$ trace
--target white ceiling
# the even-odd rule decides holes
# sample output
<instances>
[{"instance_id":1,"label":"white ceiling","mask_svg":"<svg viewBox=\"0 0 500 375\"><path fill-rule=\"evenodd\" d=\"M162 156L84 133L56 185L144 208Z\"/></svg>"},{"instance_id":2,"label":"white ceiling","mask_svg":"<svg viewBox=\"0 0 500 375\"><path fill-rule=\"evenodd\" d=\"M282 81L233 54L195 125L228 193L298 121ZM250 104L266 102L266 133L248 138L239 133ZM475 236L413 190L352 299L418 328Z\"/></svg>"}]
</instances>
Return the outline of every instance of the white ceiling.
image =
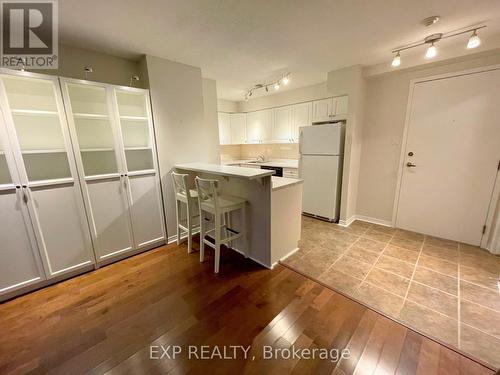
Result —
<instances>
[{"instance_id":1,"label":"white ceiling","mask_svg":"<svg viewBox=\"0 0 500 375\"><path fill-rule=\"evenodd\" d=\"M217 80L219 98L241 100L245 89L263 81L276 78L283 72L292 72L292 79L287 90L325 81L327 71L355 64L370 65L390 62L392 48L417 41L434 32L447 32L483 23L489 26L480 32L483 42L481 49L492 48L487 43L488 38L500 32L500 0L494 0L234 0L59 0L60 40L64 43L128 58L137 58L144 53L200 67L205 77ZM428 28L419 25L419 21L430 15L441 15L441 22ZM462 54L463 48L457 48L456 55Z\"/></svg>"}]
</instances>

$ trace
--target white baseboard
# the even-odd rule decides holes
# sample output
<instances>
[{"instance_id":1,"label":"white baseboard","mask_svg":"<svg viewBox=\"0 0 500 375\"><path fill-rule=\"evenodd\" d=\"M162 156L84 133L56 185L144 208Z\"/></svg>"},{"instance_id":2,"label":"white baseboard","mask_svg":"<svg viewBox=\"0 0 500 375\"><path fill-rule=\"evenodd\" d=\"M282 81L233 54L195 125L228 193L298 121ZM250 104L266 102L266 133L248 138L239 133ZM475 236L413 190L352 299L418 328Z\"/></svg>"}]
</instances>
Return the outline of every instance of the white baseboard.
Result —
<instances>
[{"instance_id":1,"label":"white baseboard","mask_svg":"<svg viewBox=\"0 0 500 375\"><path fill-rule=\"evenodd\" d=\"M168 236L167 240L167 244L169 244L173 243L177 241L177 235L175 234L176 235ZM200 230L199 227L194 229L193 230L192 234L194 235L199 233ZM187 240L187 232L184 237L181 233L181 241Z\"/></svg>"},{"instance_id":2,"label":"white baseboard","mask_svg":"<svg viewBox=\"0 0 500 375\"><path fill-rule=\"evenodd\" d=\"M374 224L382 225L383 226L392 227L392 221L388 220L384 220L366 216L360 215L355 215L356 220L358 220Z\"/></svg>"},{"instance_id":3,"label":"white baseboard","mask_svg":"<svg viewBox=\"0 0 500 375\"><path fill-rule=\"evenodd\" d=\"M349 219L345 220L340 219L338 225L345 227L346 227L353 223L356 219L356 215L352 216Z\"/></svg>"},{"instance_id":4,"label":"white baseboard","mask_svg":"<svg viewBox=\"0 0 500 375\"><path fill-rule=\"evenodd\" d=\"M388 220L384 220L370 217L361 215L354 215L349 218L350 219L344 220L339 220L338 226L339 225L345 227L349 226L351 224L356 220L389 227L392 227L392 222Z\"/></svg>"},{"instance_id":5,"label":"white baseboard","mask_svg":"<svg viewBox=\"0 0 500 375\"><path fill-rule=\"evenodd\" d=\"M286 255L280 259L280 261L284 261L286 259L291 256L299 250L299 247L296 248Z\"/></svg>"}]
</instances>

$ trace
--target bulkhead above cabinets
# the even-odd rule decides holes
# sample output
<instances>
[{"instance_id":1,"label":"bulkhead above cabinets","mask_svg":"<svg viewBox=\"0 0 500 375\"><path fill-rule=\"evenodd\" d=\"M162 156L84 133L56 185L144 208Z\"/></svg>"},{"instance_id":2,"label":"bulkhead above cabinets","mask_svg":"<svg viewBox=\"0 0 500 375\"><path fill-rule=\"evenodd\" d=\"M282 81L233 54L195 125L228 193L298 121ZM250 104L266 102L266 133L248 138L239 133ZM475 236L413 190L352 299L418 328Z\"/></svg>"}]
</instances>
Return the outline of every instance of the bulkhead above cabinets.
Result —
<instances>
[{"instance_id":1,"label":"bulkhead above cabinets","mask_svg":"<svg viewBox=\"0 0 500 375\"><path fill-rule=\"evenodd\" d=\"M341 120L347 119L348 105L348 96L334 97L313 101L244 113L234 113L218 112L219 140L221 145L255 144L268 143L299 143L299 128L312 125L314 123Z\"/></svg>"}]
</instances>

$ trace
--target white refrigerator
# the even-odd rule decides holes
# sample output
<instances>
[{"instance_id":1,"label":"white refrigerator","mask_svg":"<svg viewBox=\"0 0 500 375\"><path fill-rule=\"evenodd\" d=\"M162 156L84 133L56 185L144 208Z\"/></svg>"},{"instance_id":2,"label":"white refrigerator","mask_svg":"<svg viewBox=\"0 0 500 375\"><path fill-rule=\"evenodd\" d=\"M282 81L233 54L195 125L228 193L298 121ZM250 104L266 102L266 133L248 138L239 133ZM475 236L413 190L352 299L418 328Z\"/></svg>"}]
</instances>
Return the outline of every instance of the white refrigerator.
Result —
<instances>
[{"instance_id":1,"label":"white refrigerator","mask_svg":"<svg viewBox=\"0 0 500 375\"><path fill-rule=\"evenodd\" d=\"M342 176L342 170L345 122L333 123L309 126L300 128L300 146L299 175L303 181L303 212L312 215L331 221L338 222L340 210L340 199Z\"/></svg>"}]
</instances>

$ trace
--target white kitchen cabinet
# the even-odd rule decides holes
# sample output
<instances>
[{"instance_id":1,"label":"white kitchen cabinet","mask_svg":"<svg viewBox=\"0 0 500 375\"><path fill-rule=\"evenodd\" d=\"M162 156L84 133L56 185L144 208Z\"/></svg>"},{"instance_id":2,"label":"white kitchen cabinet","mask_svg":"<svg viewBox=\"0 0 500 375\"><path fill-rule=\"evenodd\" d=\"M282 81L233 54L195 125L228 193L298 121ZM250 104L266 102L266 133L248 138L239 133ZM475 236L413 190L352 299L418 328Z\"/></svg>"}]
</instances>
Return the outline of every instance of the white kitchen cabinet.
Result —
<instances>
[{"instance_id":1,"label":"white kitchen cabinet","mask_svg":"<svg viewBox=\"0 0 500 375\"><path fill-rule=\"evenodd\" d=\"M246 143L246 113L231 113L230 116L230 132L231 144L242 144Z\"/></svg>"},{"instance_id":2,"label":"white kitchen cabinet","mask_svg":"<svg viewBox=\"0 0 500 375\"><path fill-rule=\"evenodd\" d=\"M337 120L341 120L346 119L347 115L348 107L348 96L342 96L340 97L336 97L313 101L313 109L312 122L323 122Z\"/></svg>"},{"instance_id":3,"label":"white kitchen cabinet","mask_svg":"<svg viewBox=\"0 0 500 375\"><path fill-rule=\"evenodd\" d=\"M312 107L313 107L311 102L302 103L298 104L292 106L292 117L291 136L293 144L299 142L300 127L309 126L312 124Z\"/></svg>"},{"instance_id":4,"label":"white kitchen cabinet","mask_svg":"<svg viewBox=\"0 0 500 375\"><path fill-rule=\"evenodd\" d=\"M271 141L272 136L273 116L273 110L261 110L247 113L247 143L262 143Z\"/></svg>"},{"instance_id":5,"label":"white kitchen cabinet","mask_svg":"<svg viewBox=\"0 0 500 375\"><path fill-rule=\"evenodd\" d=\"M149 100L146 90L121 87L79 80L61 79L71 136L75 150L76 162L79 167L82 189L91 229L97 261L101 263L107 263L127 255L147 246L164 241L165 237L161 204L158 169L156 160Z\"/></svg>"},{"instance_id":6,"label":"white kitchen cabinet","mask_svg":"<svg viewBox=\"0 0 500 375\"><path fill-rule=\"evenodd\" d=\"M297 179L299 178L298 169L296 168L283 168L283 177L289 178L293 178Z\"/></svg>"},{"instance_id":7,"label":"white kitchen cabinet","mask_svg":"<svg viewBox=\"0 0 500 375\"><path fill-rule=\"evenodd\" d=\"M315 122L320 122L329 121L331 117L333 103L332 98L328 98L326 99L325 99L313 101L313 112L312 121Z\"/></svg>"},{"instance_id":8,"label":"white kitchen cabinet","mask_svg":"<svg viewBox=\"0 0 500 375\"><path fill-rule=\"evenodd\" d=\"M292 106L285 106L283 107L279 107L274 109L274 120L272 130L272 142L282 143L286 142L287 143L291 142L292 138Z\"/></svg>"},{"instance_id":9,"label":"white kitchen cabinet","mask_svg":"<svg viewBox=\"0 0 500 375\"><path fill-rule=\"evenodd\" d=\"M218 112L218 121L219 137L219 141L220 145L226 145L231 144L231 125L230 114L228 113L222 112Z\"/></svg>"},{"instance_id":10,"label":"white kitchen cabinet","mask_svg":"<svg viewBox=\"0 0 500 375\"><path fill-rule=\"evenodd\" d=\"M16 72L4 69L0 73L0 104L3 114L0 126L9 146L10 170L10 177L16 193L7 193L3 198L2 206L13 215L12 221L0 226L3 238L14 236L13 225L21 225L20 214L28 235L23 235L21 230L10 241L11 245L19 241L21 252L25 251L26 259L29 252L23 244L29 239L31 251L39 254L34 257L41 260L45 277L32 266L23 265L33 271L33 282L62 275L91 267L95 261L75 162L71 142L69 137L59 85L56 77L24 72ZM20 254L13 254L12 261Z\"/></svg>"}]
</instances>

